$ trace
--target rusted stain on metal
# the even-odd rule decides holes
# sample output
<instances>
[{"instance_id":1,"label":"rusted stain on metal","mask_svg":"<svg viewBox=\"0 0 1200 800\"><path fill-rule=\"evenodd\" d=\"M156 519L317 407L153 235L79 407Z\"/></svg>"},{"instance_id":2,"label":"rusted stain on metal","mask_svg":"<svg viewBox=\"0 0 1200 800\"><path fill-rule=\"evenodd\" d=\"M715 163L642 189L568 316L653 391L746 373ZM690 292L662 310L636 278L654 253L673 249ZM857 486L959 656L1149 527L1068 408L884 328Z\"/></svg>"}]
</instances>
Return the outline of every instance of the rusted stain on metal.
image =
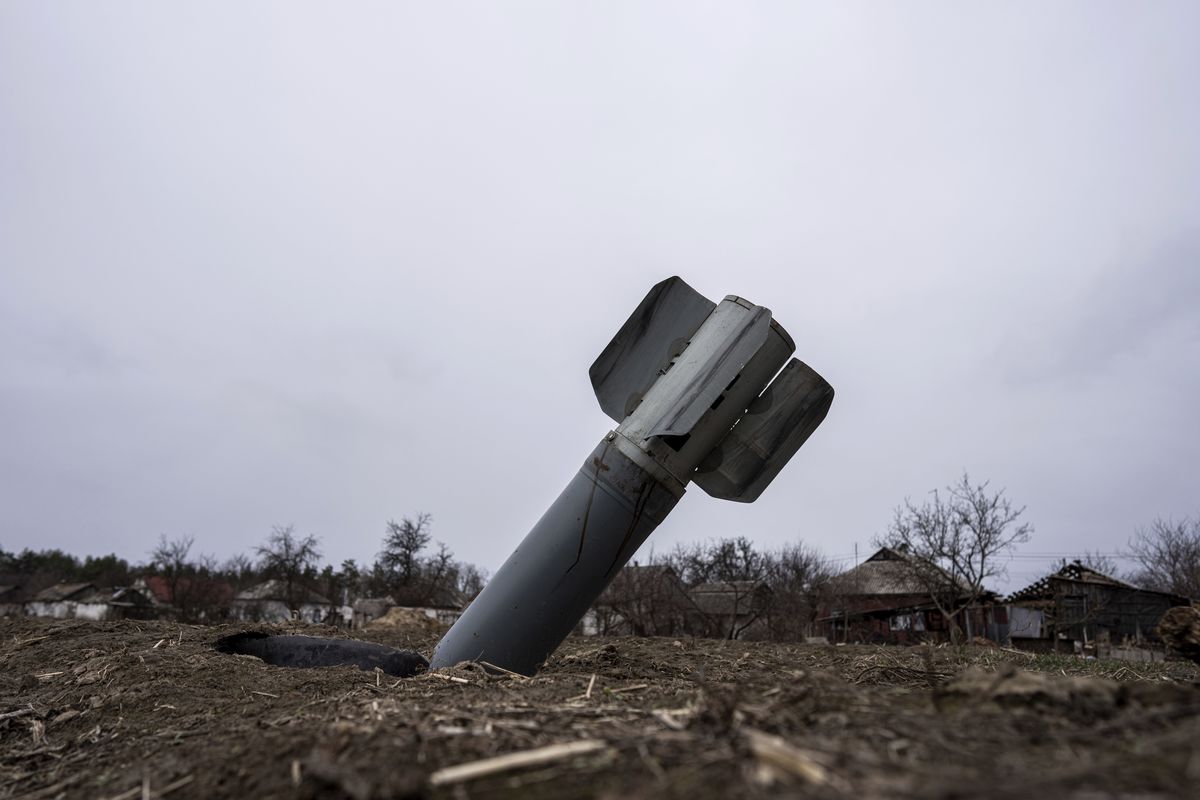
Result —
<instances>
[{"instance_id":1,"label":"rusted stain on metal","mask_svg":"<svg viewBox=\"0 0 1200 800\"><path fill-rule=\"evenodd\" d=\"M611 577L613 572L624 563L621 558L627 546L633 537L642 519L646 504L654 487L653 483L645 480L640 487L637 498L634 504L634 510L629 524L621 541L616 549L611 563L605 573L606 579Z\"/></svg>"},{"instance_id":2,"label":"rusted stain on metal","mask_svg":"<svg viewBox=\"0 0 1200 800\"><path fill-rule=\"evenodd\" d=\"M606 471L611 468L604 462L612 445L612 441L606 439L603 451L600 456L593 457L592 461L595 469L591 479L591 487L583 516L579 539L578 550L574 561L565 572L569 573L580 563L585 543L589 519L601 471Z\"/></svg>"}]
</instances>

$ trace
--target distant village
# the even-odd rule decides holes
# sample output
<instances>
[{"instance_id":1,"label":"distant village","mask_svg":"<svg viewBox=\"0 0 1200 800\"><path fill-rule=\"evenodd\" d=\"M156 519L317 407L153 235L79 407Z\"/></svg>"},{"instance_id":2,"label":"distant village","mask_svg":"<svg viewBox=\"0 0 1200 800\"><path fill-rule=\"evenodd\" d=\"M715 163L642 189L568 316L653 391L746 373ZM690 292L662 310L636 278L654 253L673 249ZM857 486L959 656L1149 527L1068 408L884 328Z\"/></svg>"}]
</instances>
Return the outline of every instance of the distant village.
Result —
<instances>
[{"instance_id":1,"label":"distant village","mask_svg":"<svg viewBox=\"0 0 1200 800\"><path fill-rule=\"evenodd\" d=\"M742 536L693 545L622 568L580 623L577 634L605 636L656 636L871 644L984 643L1031 651L1138 660L1164 658L1155 627L1169 608L1193 604L1195 574L1142 573L1138 582L1086 557L1064 561L1035 582L1003 596L987 588L979 577L989 569L966 572L945 561L923 556L902 540L888 543L846 569L836 571L817 551L798 545L766 553ZM298 621L358 629L398 615L444 627L453 623L486 583L480 570L455 560L444 546L430 552L429 516L388 523L378 560L364 569L351 561L318 569L319 542L287 528L276 529L250 559L242 557L223 564L193 553L192 539L161 540L147 565L133 567L114 556L79 560L58 551L7 553L0 549L0 615L105 620L169 619L198 624ZM1143 537L1147 546L1179 533L1200 540L1197 528L1162 523Z\"/></svg>"},{"instance_id":2,"label":"distant village","mask_svg":"<svg viewBox=\"0 0 1200 800\"><path fill-rule=\"evenodd\" d=\"M926 570L913 565L913 556L884 546L856 566L830 577L798 605L793 597L780 597L766 581L731 581L699 584L689 588L671 566L627 566L585 618L582 633L610 635L720 636L724 638L790 640L827 643L915 644L959 641L1007 646L1029 651L1075 653L1134 660L1155 660L1163 657L1155 627L1169 608L1191 604L1191 598L1169 592L1143 588L1071 560L1032 584L1006 596L986 590L976 596L965 587L954 589L952 582L937 594L918 576Z\"/></svg>"}]
</instances>

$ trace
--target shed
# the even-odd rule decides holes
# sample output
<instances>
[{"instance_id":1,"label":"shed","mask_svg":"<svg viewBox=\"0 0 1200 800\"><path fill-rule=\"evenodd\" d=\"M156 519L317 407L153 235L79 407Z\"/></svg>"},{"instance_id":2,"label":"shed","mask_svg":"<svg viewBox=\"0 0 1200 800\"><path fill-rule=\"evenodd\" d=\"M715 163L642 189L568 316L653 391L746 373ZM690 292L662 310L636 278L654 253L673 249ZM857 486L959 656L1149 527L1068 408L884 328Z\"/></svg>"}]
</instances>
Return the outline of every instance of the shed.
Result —
<instances>
[{"instance_id":1,"label":"shed","mask_svg":"<svg viewBox=\"0 0 1200 800\"><path fill-rule=\"evenodd\" d=\"M623 567L582 619L580 631L586 635L623 635L672 636L690 632L697 615L697 610L675 570L667 565L638 565L637 563Z\"/></svg>"},{"instance_id":2,"label":"shed","mask_svg":"<svg viewBox=\"0 0 1200 800\"><path fill-rule=\"evenodd\" d=\"M1155 626L1170 607L1192 604L1190 599L1173 594L1141 588L1073 561L1064 565L1057 571L1010 595L1007 600L1011 622L1011 640L1014 646L1026 649L1043 650L1057 649L1060 643L1085 645L1100 641L1116 644L1125 643L1156 642Z\"/></svg>"},{"instance_id":3,"label":"shed","mask_svg":"<svg viewBox=\"0 0 1200 800\"><path fill-rule=\"evenodd\" d=\"M107 619L109 613L108 602L111 593L102 592L93 583L59 583L38 592L31 601L26 604L26 612L32 616L59 618L79 618L97 620Z\"/></svg>"},{"instance_id":4,"label":"shed","mask_svg":"<svg viewBox=\"0 0 1200 800\"><path fill-rule=\"evenodd\" d=\"M382 617L397 604L391 596L376 597L362 598L353 602L353 627L361 628L373 621Z\"/></svg>"},{"instance_id":5,"label":"shed","mask_svg":"<svg viewBox=\"0 0 1200 800\"><path fill-rule=\"evenodd\" d=\"M774 598L773 592L768 585L760 581L740 580L701 583L690 589L688 594L710 636L732 639L751 639L764 637L766 633L766 617Z\"/></svg>"},{"instance_id":6,"label":"shed","mask_svg":"<svg viewBox=\"0 0 1200 800\"><path fill-rule=\"evenodd\" d=\"M158 616L157 608L149 594L132 587L114 588L107 602L108 608L108 619L137 619L142 620L153 619Z\"/></svg>"}]
</instances>

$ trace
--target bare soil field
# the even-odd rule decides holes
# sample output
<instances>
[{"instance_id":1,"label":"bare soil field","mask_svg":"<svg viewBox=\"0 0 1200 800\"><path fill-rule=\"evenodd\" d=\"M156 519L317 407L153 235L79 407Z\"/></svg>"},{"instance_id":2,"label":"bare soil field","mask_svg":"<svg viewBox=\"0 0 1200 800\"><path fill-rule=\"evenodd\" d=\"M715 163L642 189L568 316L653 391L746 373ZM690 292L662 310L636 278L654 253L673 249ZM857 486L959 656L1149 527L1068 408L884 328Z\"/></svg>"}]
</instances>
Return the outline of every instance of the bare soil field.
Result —
<instances>
[{"instance_id":1,"label":"bare soil field","mask_svg":"<svg viewBox=\"0 0 1200 800\"><path fill-rule=\"evenodd\" d=\"M97 622L0 619L0 798L259 798L510 797L689 798L726 797L907 798L1200 797L1200 671L1189 663L1126 664L1029 655L995 648L875 648L660 639L570 639L536 678L489 674L473 666L402 680L349 668L291 670L211 650L217 637L247 629L344 637L338 630L305 625L192 627L163 622ZM364 639L431 653L437 631L399 627L354 632ZM507 754L523 754L507 761L482 761Z\"/></svg>"}]
</instances>

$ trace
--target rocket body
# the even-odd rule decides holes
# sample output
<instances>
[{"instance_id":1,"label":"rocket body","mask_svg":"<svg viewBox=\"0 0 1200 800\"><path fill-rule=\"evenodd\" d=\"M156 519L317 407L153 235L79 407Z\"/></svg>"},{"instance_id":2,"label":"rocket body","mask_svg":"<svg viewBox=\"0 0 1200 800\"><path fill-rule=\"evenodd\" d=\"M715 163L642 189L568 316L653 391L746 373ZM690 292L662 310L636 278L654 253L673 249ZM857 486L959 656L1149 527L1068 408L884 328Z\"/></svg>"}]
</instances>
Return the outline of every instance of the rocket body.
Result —
<instances>
[{"instance_id":1,"label":"rocket body","mask_svg":"<svg viewBox=\"0 0 1200 800\"><path fill-rule=\"evenodd\" d=\"M615 575L677 503L684 489L673 490L624 454L611 436L600 443L537 523L434 650L431 668L451 666L461 661L484 661L531 676L571 631Z\"/></svg>"},{"instance_id":2,"label":"rocket body","mask_svg":"<svg viewBox=\"0 0 1200 800\"><path fill-rule=\"evenodd\" d=\"M826 416L834 390L813 370L790 356L795 344L767 309L732 295L714 304L676 277L654 286L589 371L602 409L620 425L604 438L549 509L436 647L430 668L448 667L461 661L480 661L531 676L572 630L610 582L676 504L692 481L713 497L751 503Z\"/></svg>"}]
</instances>

